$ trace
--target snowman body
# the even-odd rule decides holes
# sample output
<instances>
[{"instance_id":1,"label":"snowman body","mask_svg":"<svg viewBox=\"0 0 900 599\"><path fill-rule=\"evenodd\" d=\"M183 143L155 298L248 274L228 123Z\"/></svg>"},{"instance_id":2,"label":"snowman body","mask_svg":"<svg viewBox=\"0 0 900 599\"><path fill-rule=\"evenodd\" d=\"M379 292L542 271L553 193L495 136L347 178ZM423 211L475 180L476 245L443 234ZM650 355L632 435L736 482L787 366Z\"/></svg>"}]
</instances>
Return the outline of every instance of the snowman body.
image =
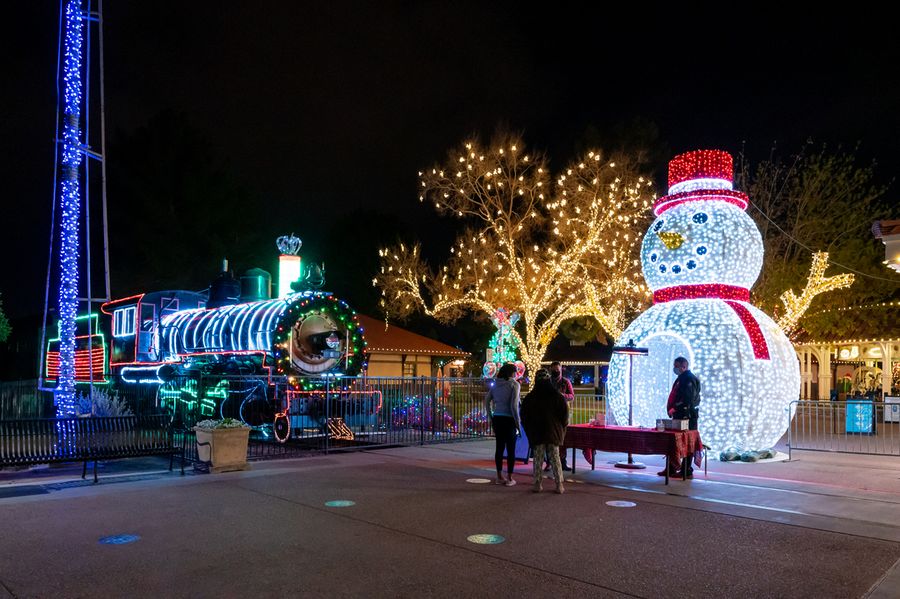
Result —
<instances>
[{"instance_id":1,"label":"snowman body","mask_svg":"<svg viewBox=\"0 0 900 599\"><path fill-rule=\"evenodd\" d=\"M645 357L614 354L609 367L608 390L609 407L618 423L628 424L629 396L632 392L632 424L653 427L658 418L668 418L666 405L674 379L673 360L684 356L701 383L699 428L702 440L716 452L728 448L756 450L773 446L788 429L791 401L798 398L800 386L799 364L791 343L772 319L749 303L749 291L762 269L763 246L760 232L745 211L747 196L731 189L732 159L726 152L700 151L677 156L669 166L670 195L660 199L653 208L657 216L644 238L641 253L642 272L654 296L654 305L629 325L618 341L619 346L631 341L649 350Z\"/></svg>"}]
</instances>

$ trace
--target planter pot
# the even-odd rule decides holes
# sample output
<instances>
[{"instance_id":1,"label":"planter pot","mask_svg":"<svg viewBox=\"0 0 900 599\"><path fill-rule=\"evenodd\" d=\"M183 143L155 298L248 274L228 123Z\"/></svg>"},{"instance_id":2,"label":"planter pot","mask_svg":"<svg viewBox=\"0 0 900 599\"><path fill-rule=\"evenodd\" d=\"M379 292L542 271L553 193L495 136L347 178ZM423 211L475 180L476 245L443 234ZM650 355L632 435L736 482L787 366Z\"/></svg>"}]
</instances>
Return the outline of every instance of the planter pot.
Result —
<instances>
[{"instance_id":1,"label":"planter pot","mask_svg":"<svg viewBox=\"0 0 900 599\"><path fill-rule=\"evenodd\" d=\"M193 427L196 434L198 455L200 461L211 463L210 471L215 472L220 472L242 470L248 469L247 456L248 441L250 429L245 427L226 429L205 429Z\"/></svg>"}]
</instances>

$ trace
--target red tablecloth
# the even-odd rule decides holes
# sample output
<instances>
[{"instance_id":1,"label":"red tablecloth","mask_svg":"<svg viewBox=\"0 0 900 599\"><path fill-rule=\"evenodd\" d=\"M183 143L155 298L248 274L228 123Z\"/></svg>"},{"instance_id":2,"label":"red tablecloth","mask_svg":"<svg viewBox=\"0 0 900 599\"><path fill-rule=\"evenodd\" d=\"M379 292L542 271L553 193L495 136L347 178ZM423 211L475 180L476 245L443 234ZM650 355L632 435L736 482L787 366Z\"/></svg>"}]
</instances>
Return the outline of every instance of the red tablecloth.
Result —
<instances>
[{"instance_id":1,"label":"red tablecloth","mask_svg":"<svg viewBox=\"0 0 900 599\"><path fill-rule=\"evenodd\" d=\"M563 445L567 447L612 452L629 453L641 455L666 455L677 465L683 457L692 457L699 466L702 453L702 443L698 430L682 431L658 431L654 429L643 429L613 426L593 426L588 424L568 425Z\"/></svg>"}]
</instances>

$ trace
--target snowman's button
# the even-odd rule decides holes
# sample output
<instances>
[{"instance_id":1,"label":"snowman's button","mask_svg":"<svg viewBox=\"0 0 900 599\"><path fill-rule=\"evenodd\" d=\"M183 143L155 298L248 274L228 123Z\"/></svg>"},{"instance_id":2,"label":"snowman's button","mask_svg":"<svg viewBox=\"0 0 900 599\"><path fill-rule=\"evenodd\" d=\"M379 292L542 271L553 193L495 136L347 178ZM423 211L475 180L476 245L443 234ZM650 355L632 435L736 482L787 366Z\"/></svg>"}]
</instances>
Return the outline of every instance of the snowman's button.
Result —
<instances>
[{"instance_id":1,"label":"snowman's button","mask_svg":"<svg viewBox=\"0 0 900 599\"><path fill-rule=\"evenodd\" d=\"M688 269L692 269L696 268L697 264L694 260L688 260L686 264L686 265Z\"/></svg>"},{"instance_id":2,"label":"snowman's button","mask_svg":"<svg viewBox=\"0 0 900 599\"><path fill-rule=\"evenodd\" d=\"M666 271L666 266L663 264L662 263L659 267L660 272L665 273Z\"/></svg>"},{"instance_id":3,"label":"snowman's button","mask_svg":"<svg viewBox=\"0 0 900 599\"><path fill-rule=\"evenodd\" d=\"M698 255L704 255L708 252L706 246L699 246L696 251Z\"/></svg>"},{"instance_id":4,"label":"snowman's button","mask_svg":"<svg viewBox=\"0 0 900 599\"><path fill-rule=\"evenodd\" d=\"M651 262L656 262L658 258L658 257L656 253L652 253L650 257Z\"/></svg>"},{"instance_id":5,"label":"snowman's button","mask_svg":"<svg viewBox=\"0 0 900 599\"><path fill-rule=\"evenodd\" d=\"M671 271L676 274L681 272L681 266L677 264L676 264L671 267Z\"/></svg>"}]
</instances>

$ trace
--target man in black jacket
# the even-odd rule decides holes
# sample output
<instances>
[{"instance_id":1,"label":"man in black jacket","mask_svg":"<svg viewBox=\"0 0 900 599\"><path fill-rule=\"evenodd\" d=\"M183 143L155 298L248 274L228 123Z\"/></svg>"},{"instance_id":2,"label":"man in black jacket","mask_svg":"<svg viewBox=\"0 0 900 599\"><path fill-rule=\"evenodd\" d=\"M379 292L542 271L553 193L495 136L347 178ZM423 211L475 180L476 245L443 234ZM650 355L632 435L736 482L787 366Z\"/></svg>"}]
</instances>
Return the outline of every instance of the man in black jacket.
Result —
<instances>
[{"instance_id":1,"label":"man in black jacket","mask_svg":"<svg viewBox=\"0 0 900 599\"><path fill-rule=\"evenodd\" d=\"M679 357L674 360L673 371L677 377L671 389L667 404L667 412L671 418L680 419L689 419L689 430L697 430L700 399L699 395L701 386L698 378L690 371L688 359ZM682 467L687 469L687 476L691 477L693 472L692 457L686 457ZM670 475L678 475L681 473L670 471ZM661 471L659 475L665 475L665 471ZM670 464L670 468L675 466Z\"/></svg>"}]
</instances>

